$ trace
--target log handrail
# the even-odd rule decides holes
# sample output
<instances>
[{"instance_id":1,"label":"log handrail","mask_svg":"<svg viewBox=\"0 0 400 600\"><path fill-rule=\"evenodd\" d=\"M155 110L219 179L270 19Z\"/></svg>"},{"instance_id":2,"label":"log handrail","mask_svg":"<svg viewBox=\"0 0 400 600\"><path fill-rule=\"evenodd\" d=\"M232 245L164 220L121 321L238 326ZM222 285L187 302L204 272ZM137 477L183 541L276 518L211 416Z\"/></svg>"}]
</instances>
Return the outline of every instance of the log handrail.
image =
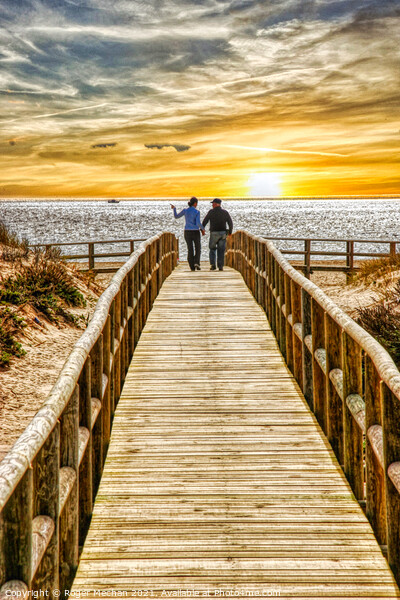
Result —
<instances>
[{"instance_id":1,"label":"log handrail","mask_svg":"<svg viewBox=\"0 0 400 600\"><path fill-rule=\"evenodd\" d=\"M13 590L61 590L61 597L70 587L77 567L79 546L83 544L89 525L95 496L100 479L110 437L112 420L131 357L155 298L163 282L176 266L178 257L178 239L171 233L162 233L147 240L118 271L98 301L94 314L87 328L75 345L46 401L0 464L0 598L10 596Z\"/></svg>"},{"instance_id":2,"label":"log handrail","mask_svg":"<svg viewBox=\"0 0 400 600\"><path fill-rule=\"evenodd\" d=\"M114 258L118 257L123 258L129 257L135 250L135 244L146 241L144 238L126 238L124 239L102 240L91 240L76 242L57 242L34 244L30 244L28 248L43 248L50 249L54 247L72 246L88 246L87 254L62 254L62 258L65 260L77 261L75 260L87 259L88 267L89 270L94 270L98 272L110 272L117 271L119 268L106 268L96 267L95 262L95 258ZM98 253L95 252L95 245L116 244L123 244L121 243L129 244L129 250L123 251L106 252Z\"/></svg>"},{"instance_id":3,"label":"log handrail","mask_svg":"<svg viewBox=\"0 0 400 600\"><path fill-rule=\"evenodd\" d=\"M276 240L299 241L304 241L307 239L317 242L345 242L352 241L356 243L387 244L395 244L400 243L400 240L386 239L377 239L353 238L350 240L347 238L325 238L303 237L293 237L279 236L273 235L266 233L264 233L260 236L269 240Z\"/></svg>"},{"instance_id":4,"label":"log handrail","mask_svg":"<svg viewBox=\"0 0 400 600\"><path fill-rule=\"evenodd\" d=\"M380 344L346 314L320 289L290 265L271 241L238 230L228 238L227 263L240 272L253 295L265 311L286 362L299 384L309 405L327 437L347 477L355 496L363 507L382 548L387 551L388 560L396 579L400 584L400 373L390 356Z\"/></svg>"},{"instance_id":5,"label":"log handrail","mask_svg":"<svg viewBox=\"0 0 400 600\"><path fill-rule=\"evenodd\" d=\"M313 271L341 271L346 273L348 282L355 272L360 268L354 264L354 258L381 258L395 256L397 251L397 244L400 244L400 240L353 239L339 238L286 237L264 234L260 237L274 241L289 241L302 242L304 250L283 248L279 248L280 252L287 255L304 257L304 263L301 265L294 265L296 269L301 270L308 279ZM355 243L372 244L389 244L389 252L379 252L355 251ZM312 244L316 242L341 243L346 244L345 251L335 250L312 250ZM345 261L345 265L331 265L326 261L322 261L327 264L317 264L311 263L311 258L316 256L325 257L342 257Z\"/></svg>"}]
</instances>

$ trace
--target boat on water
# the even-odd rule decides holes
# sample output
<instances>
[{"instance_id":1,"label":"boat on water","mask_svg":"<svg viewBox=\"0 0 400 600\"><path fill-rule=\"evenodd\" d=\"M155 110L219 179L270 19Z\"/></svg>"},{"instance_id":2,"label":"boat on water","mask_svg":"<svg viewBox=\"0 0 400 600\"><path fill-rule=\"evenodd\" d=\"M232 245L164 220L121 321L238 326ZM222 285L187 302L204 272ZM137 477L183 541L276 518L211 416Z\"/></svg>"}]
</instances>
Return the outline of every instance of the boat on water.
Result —
<instances>
[{"instance_id":1,"label":"boat on water","mask_svg":"<svg viewBox=\"0 0 400 600\"><path fill-rule=\"evenodd\" d=\"M113 204L119 203L119 200L115 199L110 199L106 202Z\"/></svg>"}]
</instances>

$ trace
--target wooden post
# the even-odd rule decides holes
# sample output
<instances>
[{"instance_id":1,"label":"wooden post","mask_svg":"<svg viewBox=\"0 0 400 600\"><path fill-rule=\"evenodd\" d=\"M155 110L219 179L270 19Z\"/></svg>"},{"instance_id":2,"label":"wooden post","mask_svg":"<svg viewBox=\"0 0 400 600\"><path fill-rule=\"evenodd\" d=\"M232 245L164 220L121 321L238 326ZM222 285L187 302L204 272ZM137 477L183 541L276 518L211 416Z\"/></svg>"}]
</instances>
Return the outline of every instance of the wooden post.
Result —
<instances>
[{"instance_id":1,"label":"wooden post","mask_svg":"<svg viewBox=\"0 0 400 600\"><path fill-rule=\"evenodd\" d=\"M134 302L134 273L133 268L127 275L127 304L128 310L130 314L127 314L128 322L127 328L128 342L128 364L130 364L133 355L135 344L134 340L135 336L134 329L134 316L133 312Z\"/></svg>"},{"instance_id":2,"label":"wooden post","mask_svg":"<svg viewBox=\"0 0 400 600\"><path fill-rule=\"evenodd\" d=\"M260 296L259 292L260 288L260 274L259 276L260 271L259 250L259 241L255 239L254 242L254 269L255 275L254 296L258 304L260 304Z\"/></svg>"},{"instance_id":3,"label":"wooden post","mask_svg":"<svg viewBox=\"0 0 400 600\"><path fill-rule=\"evenodd\" d=\"M247 233L246 238L246 258L247 270L246 268L247 274L247 284L250 291L252 291L251 284L252 279L251 258L251 240L249 235Z\"/></svg>"},{"instance_id":4,"label":"wooden post","mask_svg":"<svg viewBox=\"0 0 400 600\"><path fill-rule=\"evenodd\" d=\"M156 266L157 262L157 256L156 252L157 248L155 242L153 242L150 247L150 263L149 267L150 278L151 300L150 305L152 309L155 300L157 296L157 282L156 278L157 274Z\"/></svg>"},{"instance_id":5,"label":"wooden post","mask_svg":"<svg viewBox=\"0 0 400 600\"><path fill-rule=\"evenodd\" d=\"M79 468L79 544L83 545L89 526L93 509L93 483L92 460L92 424L91 381L91 361L89 357L86 360L79 379L79 423L89 431L89 440Z\"/></svg>"},{"instance_id":6,"label":"wooden post","mask_svg":"<svg viewBox=\"0 0 400 600\"><path fill-rule=\"evenodd\" d=\"M256 266L255 245L255 239L251 237L250 240L250 244L251 266L251 289L253 296L254 297L255 297L256 291Z\"/></svg>"},{"instance_id":7,"label":"wooden post","mask_svg":"<svg viewBox=\"0 0 400 600\"><path fill-rule=\"evenodd\" d=\"M128 276L126 275L122 283L121 288L121 312L122 338L121 342L122 346L122 353L121 384L121 388L122 388L129 365L130 361L128 357L129 353L128 324L128 287L127 282Z\"/></svg>"},{"instance_id":8,"label":"wooden post","mask_svg":"<svg viewBox=\"0 0 400 600\"><path fill-rule=\"evenodd\" d=\"M144 298L143 275L143 265L144 257L142 253L139 257L137 265L138 292L139 297L138 300L138 325L139 337L144 326L143 309ZM167 263L167 257L165 257L164 265L165 267L165 272L167 273L168 266Z\"/></svg>"},{"instance_id":9,"label":"wooden post","mask_svg":"<svg viewBox=\"0 0 400 600\"><path fill-rule=\"evenodd\" d=\"M89 270L93 270L95 265L94 254L94 243L90 242L89 244L88 242L88 268Z\"/></svg>"},{"instance_id":10,"label":"wooden post","mask_svg":"<svg viewBox=\"0 0 400 600\"><path fill-rule=\"evenodd\" d=\"M147 249L147 276L148 296L147 313L149 313L152 307L153 303L153 281L152 277L153 265L153 244L150 244ZM172 261L172 270L173 268L173 259Z\"/></svg>"},{"instance_id":11,"label":"wooden post","mask_svg":"<svg viewBox=\"0 0 400 600\"><path fill-rule=\"evenodd\" d=\"M342 334L342 356L343 390L344 432L344 470L356 498L361 502L364 498L364 476L363 453L363 433L358 425L349 409L346 400L351 394L362 396L362 355L360 346L354 341L350 335L343 331Z\"/></svg>"},{"instance_id":12,"label":"wooden post","mask_svg":"<svg viewBox=\"0 0 400 600\"><path fill-rule=\"evenodd\" d=\"M173 246L170 233L166 233L166 259L167 275L168 277L171 273L173 268L173 260L174 262L173 253ZM145 263L146 256L145 258L146 251L143 256L143 259ZM146 271L146 267L145 265L145 269ZM147 270L146 273L147 275Z\"/></svg>"},{"instance_id":13,"label":"wooden post","mask_svg":"<svg viewBox=\"0 0 400 600\"><path fill-rule=\"evenodd\" d=\"M246 284L249 288L249 275L248 277L249 270L248 259L249 261L248 252L248 235L245 233L243 233L243 242L244 264L244 270L243 277Z\"/></svg>"},{"instance_id":14,"label":"wooden post","mask_svg":"<svg viewBox=\"0 0 400 600\"><path fill-rule=\"evenodd\" d=\"M135 288L137 288L137 304L136 309L137 315L136 313L137 327L137 333L135 333L135 345L136 345L141 333L142 327L142 314L141 316L142 311L141 282L141 262L142 256L139 256L138 260L135 266ZM164 273L166 266L164 258Z\"/></svg>"},{"instance_id":15,"label":"wooden post","mask_svg":"<svg viewBox=\"0 0 400 600\"><path fill-rule=\"evenodd\" d=\"M388 474L389 467L394 463L400 462L400 403L399 399L388 387L383 381L381 384L381 390L383 409L383 421L382 425L383 431L383 446L386 500L387 522L387 531L388 561L398 584L400 584L400 494Z\"/></svg>"},{"instance_id":16,"label":"wooden post","mask_svg":"<svg viewBox=\"0 0 400 600\"><path fill-rule=\"evenodd\" d=\"M128 328L128 295L127 276L125 276L124 280L121 286L121 313L122 335L123 363L123 367L121 371L121 388L122 388L129 365L129 361L128 357L129 351Z\"/></svg>"},{"instance_id":17,"label":"wooden post","mask_svg":"<svg viewBox=\"0 0 400 600\"><path fill-rule=\"evenodd\" d=\"M147 322L147 317L150 311L151 307L151 295L150 272L150 263L151 259L150 250L150 246L147 246L145 253L145 272L146 298L145 319ZM171 258L171 268L170 273L173 269L172 239L170 237L170 242L171 248L170 246Z\"/></svg>"},{"instance_id":18,"label":"wooden post","mask_svg":"<svg viewBox=\"0 0 400 600\"><path fill-rule=\"evenodd\" d=\"M103 373L107 379L106 389L104 390L103 403L106 412L109 411L111 418L110 417L111 422L115 410L114 399L112 393L113 386L112 385L112 379L113 371L111 361L112 363L111 342L111 315L109 314L103 330Z\"/></svg>"},{"instance_id":19,"label":"wooden post","mask_svg":"<svg viewBox=\"0 0 400 600\"><path fill-rule=\"evenodd\" d=\"M346 244L346 283L350 283L351 280L354 273L354 241L347 241Z\"/></svg>"},{"instance_id":20,"label":"wooden post","mask_svg":"<svg viewBox=\"0 0 400 600\"><path fill-rule=\"evenodd\" d=\"M245 235L243 231L241 231L240 234L240 271L245 282L245 262L244 258L245 252Z\"/></svg>"},{"instance_id":21,"label":"wooden post","mask_svg":"<svg viewBox=\"0 0 400 600\"><path fill-rule=\"evenodd\" d=\"M124 350L125 355L124 358L125 362L124 381L130 365L131 359L130 348L131 344L130 337L130 327L131 323L130 319L129 300L130 272L125 276L124 281L124 339L125 337Z\"/></svg>"},{"instance_id":22,"label":"wooden post","mask_svg":"<svg viewBox=\"0 0 400 600\"><path fill-rule=\"evenodd\" d=\"M310 279L311 267L311 239L305 239L305 244L304 249L305 247L304 264L304 274L306 278Z\"/></svg>"},{"instance_id":23,"label":"wooden post","mask_svg":"<svg viewBox=\"0 0 400 600\"><path fill-rule=\"evenodd\" d=\"M239 269L238 256L238 233L234 233L231 237L232 243L233 255L233 259L232 266L237 270L241 270Z\"/></svg>"},{"instance_id":24,"label":"wooden post","mask_svg":"<svg viewBox=\"0 0 400 600\"><path fill-rule=\"evenodd\" d=\"M119 290L114 300L114 313L115 317L114 324L115 347L114 352L114 401L118 403L121 391L121 373L122 369L121 362L122 349L121 330L121 290Z\"/></svg>"},{"instance_id":25,"label":"wooden post","mask_svg":"<svg viewBox=\"0 0 400 600\"><path fill-rule=\"evenodd\" d=\"M230 267L231 267L231 250L232 252L231 245L231 241L230 237L227 236L226 243L225 262L225 266Z\"/></svg>"},{"instance_id":26,"label":"wooden post","mask_svg":"<svg viewBox=\"0 0 400 600\"><path fill-rule=\"evenodd\" d=\"M301 307L302 315L301 313L302 331L302 369L303 391L304 396L312 411L314 409L313 398L313 394L312 355L305 341L307 336L311 335L311 298L308 292L303 287L301 290Z\"/></svg>"},{"instance_id":27,"label":"wooden post","mask_svg":"<svg viewBox=\"0 0 400 600\"><path fill-rule=\"evenodd\" d=\"M140 301L138 297L140 288L139 283L139 267L138 263L136 263L133 270L133 275L134 297L134 312L133 316L134 326L134 347L135 349L140 335L140 327L139 329L140 320L139 307ZM163 273L163 261L161 264L161 273Z\"/></svg>"},{"instance_id":28,"label":"wooden post","mask_svg":"<svg viewBox=\"0 0 400 600\"><path fill-rule=\"evenodd\" d=\"M126 342L125 331L125 282L123 281L120 288L119 292L117 295L117 308L119 304L120 323L119 334L119 339L120 343L119 350L120 378L120 390L119 388L118 400L121 393L124 380L125 376L125 371L127 367L126 362L126 347L125 340Z\"/></svg>"},{"instance_id":29,"label":"wooden post","mask_svg":"<svg viewBox=\"0 0 400 600\"><path fill-rule=\"evenodd\" d=\"M278 261L274 260L274 277L273 275L274 280L275 294L273 301L274 301L275 321L275 328L274 333L279 345L281 344L280 337L280 320L281 312L279 302L280 290L280 286L279 273L280 267Z\"/></svg>"},{"instance_id":30,"label":"wooden post","mask_svg":"<svg viewBox=\"0 0 400 600\"><path fill-rule=\"evenodd\" d=\"M261 276L261 285L260 294L261 296L260 303L265 313L267 309L266 304L266 251L267 251L265 242L262 242L260 249L260 256L261 264L260 262Z\"/></svg>"},{"instance_id":31,"label":"wooden post","mask_svg":"<svg viewBox=\"0 0 400 600\"><path fill-rule=\"evenodd\" d=\"M275 308L275 336L279 346L281 346L282 341L281 338L281 318L282 314L280 304L280 287L281 281L279 276L280 274L280 267L277 261L274 261L274 270L275 292L274 302Z\"/></svg>"},{"instance_id":32,"label":"wooden post","mask_svg":"<svg viewBox=\"0 0 400 600\"><path fill-rule=\"evenodd\" d=\"M79 389L77 385L61 417L60 428L60 467L68 467L75 476L74 481L60 516L59 538L60 542L60 573L59 584L62 591L70 589L78 564L79 534L78 478L77 480L79 455Z\"/></svg>"},{"instance_id":33,"label":"wooden post","mask_svg":"<svg viewBox=\"0 0 400 600\"><path fill-rule=\"evenodd\" d=\"M238 240L237 244L238 248L237 250L238 254L237 258L238 260L238 264L237 268L243 277L243 232L241 231L237 234L238 236Z\"/></svg>"},{"instance_id":34,"label":"wooden post","mask_svg":"<svg viewBox=\"0 0 400 600\"><path fill-rule=\"evenodd\" d=\"M0 549L2 577L3 581L18 580L23 581L29 588L31 583L32 546L33 494L33 469L28 469L21 479L0 515Z\"/></svg>"},{"instance_id":35,"label":"wooden post","mask_svg":"<svg viewBox=\"0 0 400 600\"><path fill-rule=\"evenodd\" d=\"M58 421L36 457L33 467L33 516L46 516L51 518L54 524L54 530L46 550L35 573L32 574L33 578L31 585L32 589L37 591L42 590L52 591L59 588L59 529L58 525L59 511L59 499L60 429Z\"/></svg>"},{"instance_id":36,"label":"wooden post","mask_svg":"<svg viewBox=\"0 0 400 600\"><path fill-rule=\"evenodd\" d=\"M173 240L174 254L174 269L177 266L179 257L179 244L178 239L174 236Z\"/></svg>"},{"instance_id":37,"label":"wooden post","mask_svg":"<svg viewBox=\"0 0 400 600\"><path fill-rule=\"evenodd\" d=\"M341 331L339 325L325 312L325 337L326 359L326 391L327 413L327 431L328 439L338 459L340 466L344 465L343 425L343 402L332 382L329 377L330 371L334 369L341 369L342 364L341 335Z\"/></svg>"},{"instance_id":38,"label":"wooden post","mask_svg":"<svg viewBox=\"0 0 400 600\"><path fill-rule=\"evenodd\" d=\"M396 242L390 242L390 255L391 257L395 257L396 255Z\"/></svg>"},{"instance_id":39,"label":"wooden post","mask_svg":"<svg viewBox=\"0 0 400 600\"><path fill-rule=\"evenodd\" d=\"M274 334L276 333L276 302L275 298L276 286L275 273L276 275L275 258L271 253L270 271L269 276L270 274L270 289L271 295L270 293L271 311L271 318L270 325L271 323L271 328Z\"/></svg>"},{"instance_id":40,"label":"wooden post","mask_svg":"<svg viewBox=\"0 0 400 600\"><path fill-rule=\"evenodd\" d=\"M381 379L377 372L372 360L367 354L365 357L365 366L364 385L365 389L366 431L366 515L371 524L379 544L384 546L387 542L386 509L386 504L385 481L383 467L380 463L372 448L368 433L371 426L378 425L382 426L382 407L381 388L380 383Z\"/></svg>"},{"instance_id":41,"label":"wooden post","mask_svg":"<svg viewBox=\"0 0 400 600\"><path fill-rule=\"evenodd\" d=\"M91 397L100 401L101 405L101 411L93 428L92 451L93 494L96 495L100 481L110 433L108 424L109 418L109 414L104 414L108 411L103 402L102 386L103 380L102 376L103 372L103 358L102 337L101 335L91 350L90 356L91 364L90 370L91 374Z\"/></svg>"},{"instance_id":42,"label":"wooden post","mask_svg":"<svg viewBox=\"0 0 400 600\"><path fill-rule=\"evenodd\" d=\"M294 370L294 366L293 343L292 328L288 319L292 309L291 306L292 302L291 287L291 279L288 274L285 273L284 277L285 297L285 324L286 356L286 360L288 367L293 374Z\"/></svg>"},{"instance_id":43,"label":"wooden post","mask_svg":"<svg viewBox=\"0 0 400 600\"><path fill-rule=\"evenodd\" d=\"M147 275L146 262L146 254L145 252L141 255L140 270L141 292L141 331L145 324L147 317L147 310L146 312L147 304L147 292L146 279ZM167 268L168 276L170 273L170 253L167 259Z\"/></svg>"},{"instance_id":44,"label":"wooden post","mask_svg":"<svg viewBox=\"0 0 400 600\"><path fill-rule=\"evenodd\" d=\"M286 319L283 313L283 307L286 301L285 276L283 269L279 265L278 270L278 281L280 302L279 311L279 344L281 352L286 361Z\"/></svg>"},{"instance_id":45,"label":"wooden post","mask_svg":"<svg viewBox=\"0 0 400 600\"><path fill-rule=\"evenodd\" d=\"M157 252L157 261L158 265L157 278L157 288L158 292L159 292L162 286L164 278L163 277L163 256L162 239L158 239Z\"/></svg>"},{"instance_id":46,"label":"wooden post","mask_svg":"<svg viewBox=\"0 0 400 600\"><path fill-rule=\"evenodd\" d=\"M273 258L271 254L267 248L267 265L266 269L267 273L266 286L266 293L267 317L272 330L273 329L273 325L272 321L273 317L272 302L272 264Z\"/></svg>"},{"instance_id":47,"label":"wooden post","mask_svg":"<svg viewBox=\"0 0 400 600\"><path fill-rule=\"evenodd\" d=\"M315 354L317 350L325 350L326 346L325 341L325 336L324 319L325 321L324 311L315 299L311 300L311 319L312 341L312 365L313 399L314 413L321 427L326 435L328 435L327 413L326 404L326 376L317 359Z\"/></svg>"},{"instance_id":48,"label":"wooden post","mask_svg":"<svg viewBox=\"0 0 400 600\"><path fill-rule=\"evenodd\" d=\"M109 386L110 401L111 413L114 414L115 409L118 402L118 398L116 398L115 389L115 352L116 348L115 341L115 298L111 305L109 311L109 322L110 330L109 337L110 335L109 348L110 350L109 367L110 372L108 388Z\"/></svg>"},{"instance_id":49,"label":"wooden post","mask_svg":"<svg viewBox=\"0 0 400 600\"><path fill-rule=\"evenodd\" d=\"M130 250L131 254L133 253L135 249L134 246L135 243L134 240L130 240Z\"/></svg>"},{"instance_id":50,"label":"wooden post","mask_svg":"<svg viewBox=\"0 0 400 600\"><path fill-rule=\"evenodd\" d=\"M302 340L300 340L295 331L295 325L299 323L301 324L302 315L301 298L301 287L292 279L290 283L291 291L291 303L292 325L292 332L291 332L293 343L293 374L301 389L303 388L303 368L302 349L303 345Z\"/></svg>"},{"instance_id":51,"label":"wooden post","mask_svg":"<svg viewBox=\"0 0 400 600\"><path fill-rule=\"evenodd\" d=\"M233 235L227 237L227 251L226 256L227 262L227 266L232 267L233 267L234 261L234 252L233 248L234 242L233 243L234 238Z\"/></svg>"},{"instance_id":52,"label":"wooden post","mask_svg":"<svg viewBox=\"0 0 400 600\"><path fill-rule=\"evenodd\" d=\"M174 249L172 237L170 233L166 233L167 249L167 266L168 264L167 271L168 275L171 275L172 271L174 267ZM144 254L144 258L145 264L146 262L146 258L147 250ZM147 265L146 263L145 265L146 277L147 275Z\"/></svg>"}]
</instances>

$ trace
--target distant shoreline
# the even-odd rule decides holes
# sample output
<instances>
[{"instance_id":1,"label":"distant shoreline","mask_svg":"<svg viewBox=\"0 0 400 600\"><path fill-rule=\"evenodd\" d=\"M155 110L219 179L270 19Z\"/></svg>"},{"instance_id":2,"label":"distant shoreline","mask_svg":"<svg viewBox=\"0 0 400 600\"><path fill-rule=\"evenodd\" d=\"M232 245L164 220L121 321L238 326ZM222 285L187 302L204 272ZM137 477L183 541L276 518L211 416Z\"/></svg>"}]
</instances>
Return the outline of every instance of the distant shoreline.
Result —
<instances>
[{"instance_id":1,"label":"distant shoreline","mask_svg":"<svg viewBox=\"0 0 400 600\"><path fill-rule=\"evenodd\" d=\"M377 195L350 195L318 196L270 196L262 197L258 196L252 197L225 197L221 196L221 199L225 201L291 201L309 201L316 200L320 201L339 200L400 200L400 193L397 195L391 195L387 194ZM114 197L2 197L0 202L107 202ZM170 202L175 201L183 201L187 200L188 196L174 197L116 197L113 198L119 202L127 202L160 201ZM199 197L199 201L209 201L214 197Z\"/></svg>"}]
</instances>

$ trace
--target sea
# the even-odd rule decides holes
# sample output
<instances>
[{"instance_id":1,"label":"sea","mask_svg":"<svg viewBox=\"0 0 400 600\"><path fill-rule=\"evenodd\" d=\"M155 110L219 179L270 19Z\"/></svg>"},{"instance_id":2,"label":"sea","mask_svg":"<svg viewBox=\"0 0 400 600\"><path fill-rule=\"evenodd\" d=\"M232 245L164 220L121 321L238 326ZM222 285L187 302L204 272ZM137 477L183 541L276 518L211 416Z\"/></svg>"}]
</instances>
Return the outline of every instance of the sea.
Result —
<instances>
[{"instance_id":1,"label":"sea","mask_svg":"<svg viewBox=\"0 0 400 600\"><path fill-rule=\"evenodd\" d=\"M123 199L112 204L105 199L55 199L12 199L0 200L0 221L31 244L48 244L67 241L70 245L62 248L65 253L79 253L83 250L74 244L79 242L123 239L146 239L162 231L171 231L180 238L180 258L185 259L186 250L183 238L184 219L174 220L170 206L171 202L179 210L187 206L187 199ZM231 213L235 230L246 230L257 235L282 238L325 238L331 240L359 239L364 240L400 241L400 198L325 198L321 199L239 198L223 199L222 206ZM388 252L388 243L377 244L356 243L356 252ZM340 251L346 249L343 242L320 242L313 244L313 250ZM304 242L280 239L275 242L280 249L301 250L304 246ZM128 244L116 246L98 244L96 252L128 250ZM198 206L202 219L211 207L210 200L201 199ZM202 238L202 260L206 260L208 253L208 235Z\"/></svg>"}]
</instances>

